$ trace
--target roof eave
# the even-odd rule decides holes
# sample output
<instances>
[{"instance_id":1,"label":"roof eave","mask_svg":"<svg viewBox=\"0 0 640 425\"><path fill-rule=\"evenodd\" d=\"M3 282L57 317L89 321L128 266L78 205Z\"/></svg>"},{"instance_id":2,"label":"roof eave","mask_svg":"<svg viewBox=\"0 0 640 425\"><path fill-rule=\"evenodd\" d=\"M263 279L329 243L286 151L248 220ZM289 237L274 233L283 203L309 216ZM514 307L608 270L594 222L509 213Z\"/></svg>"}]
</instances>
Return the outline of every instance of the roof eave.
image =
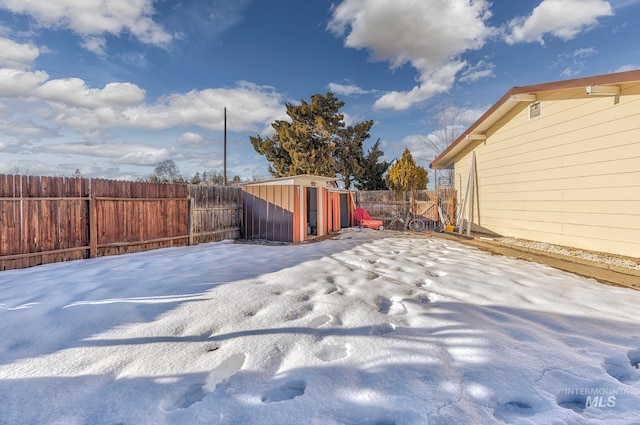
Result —
<instances>
[{"instance_id":1,"label":"roof eave","mask_svg":"<svg viewBox=\"0 0 640 425\"><path fill-rule=\"evenodd\" d=\"M509 101L512 94L511 91L506 94L488 110L462 134L430 164L430 167L436 169L444 169L449 168L453 163L453 159L462 151L470 145L474 143L480 143L477 139L472 136L482 134L502 117L517 105L517 102Z\"/></svg>"},{"instance_id":2,"label":"roof eave","mask_svg":"<svg viewBox=\"0 0 640 425\"><path fill-rule=\"evenodd\" d=\"M472 136L482 134L518 104L518 95L524 95L540 93L550 91L600 85L630 83L640 81L640 70L633 70L624 72L546 83L512 88L464 132L430 164L430 168L437 169L446 169L452 166L457 155L473 143L478 143L478 139Z\"/></svg>"}]
</instances>

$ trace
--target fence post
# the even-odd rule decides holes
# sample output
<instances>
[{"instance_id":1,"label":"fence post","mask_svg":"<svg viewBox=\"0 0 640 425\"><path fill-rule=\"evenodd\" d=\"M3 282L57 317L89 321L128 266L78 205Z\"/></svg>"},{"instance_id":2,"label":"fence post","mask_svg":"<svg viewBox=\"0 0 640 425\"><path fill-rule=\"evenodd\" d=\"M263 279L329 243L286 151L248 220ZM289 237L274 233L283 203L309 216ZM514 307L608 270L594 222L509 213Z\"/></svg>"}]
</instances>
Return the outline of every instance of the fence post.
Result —
<instances>
[{"instance_id":1,"label":"fence post","mask_svg":"<svg viewBox=\"0 0 640 425\"><path fill-rule=\"evenodd\" d=\"M98 233L96 203L95 194L91 193L89 197L89 218L88 222L89 226L89 233L90 247L89 258L97 258L97 239Z\"/></svg>"},{"instance_id":2,"label":"fence post","mask_svg":"<svg viewBox=\"0 0 640 425\"><path fill-rule=\"evenodd\" d=\"M188 210L187 214L188 218L188 223L187 227L188 233L188 237L187 241L188 246L194 245L194 230L193 232L194 219L193 215L195 214L195 198L192 194L192 187L188 186L189 190L188 201Z\"/></svg>"}]
</instances>

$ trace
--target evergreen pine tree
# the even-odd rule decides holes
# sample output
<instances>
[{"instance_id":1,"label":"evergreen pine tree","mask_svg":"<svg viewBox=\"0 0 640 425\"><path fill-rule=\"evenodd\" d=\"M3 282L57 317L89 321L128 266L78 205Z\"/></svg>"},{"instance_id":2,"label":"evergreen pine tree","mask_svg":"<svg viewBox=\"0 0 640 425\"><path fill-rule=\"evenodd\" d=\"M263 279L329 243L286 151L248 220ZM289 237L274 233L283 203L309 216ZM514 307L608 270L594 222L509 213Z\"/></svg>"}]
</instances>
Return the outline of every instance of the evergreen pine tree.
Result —
<instances>
[{"instance_id":1,"label":"evergreen pine tree","mask_svg":"<svg viewBox=\"0 0 640 425\"><path fill-rule=\"evenodd\" d=\"M345 104L331 93L312 95L310 104L302 100L300 105L286 104L287 113L291 121L277 120L272 125L275 131L274 136L266 138L259 136L249 137L256 152L266 157L269 164L269 171L275 178L300 174L309 174L341 178L347 188L363 173L363 153L362 144L370 136L369 131L373 125L373 121L362 122L346 128L343 115L339 111Z\"/></svg>"},{"instance_id":2,"label":"evergreen pine tree","mask_svg":"<svg viewBox=\"0 0 640 425\"><path fill-rule=\"evenodd\" d=\"M363 173L360 177L356 179L356 188L360 190L383 190L387 189L386 182L384 176L390 166L390 163L386 161L380 161L380 157L384 156L384 152L379 149L380 143L380 139L373 145L364 157L362 164Z\"/></svg>"}]
</instances>

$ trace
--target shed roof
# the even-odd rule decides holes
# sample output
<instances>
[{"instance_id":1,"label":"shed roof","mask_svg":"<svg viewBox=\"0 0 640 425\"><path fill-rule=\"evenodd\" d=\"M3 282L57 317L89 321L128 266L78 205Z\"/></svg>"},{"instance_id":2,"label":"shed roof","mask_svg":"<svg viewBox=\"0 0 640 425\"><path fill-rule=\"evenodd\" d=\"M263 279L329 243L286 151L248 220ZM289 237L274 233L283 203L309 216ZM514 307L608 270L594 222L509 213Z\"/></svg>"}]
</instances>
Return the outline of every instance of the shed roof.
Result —
<instances>
[{"instance_id":1,"label":"shed roof","mask_svg":"<svg viewBox=\"0 0 640 425\"><path fill-rule=\"evenodd\" d=\"M313 187L328 187L330 183L334 183L338 180L334 177L316 176L314 175L303 174L301 175L290 176L245 183L240 186L272 185L299 185Z\"/></svg>"},{"instance_id":2,"label":"shed roof","mask_svg":"<svg viewBox=\"0 0 640 425\"><path fill-rule=\"evenodd\" d=\"M591 88L598 86L603 86L634 82L640 82L640 70L624 72L552 82L526 86L516 86L507 91L503 96L436 158L431 162L430 167L436 169L442 169L449 168L457 155L471 144L478 141L476 136L480 136L503 117L517 105L519 101L534 101L539 93L580 88L584 87L587 95L592 93Z\"/></svg>"}]
</instances>

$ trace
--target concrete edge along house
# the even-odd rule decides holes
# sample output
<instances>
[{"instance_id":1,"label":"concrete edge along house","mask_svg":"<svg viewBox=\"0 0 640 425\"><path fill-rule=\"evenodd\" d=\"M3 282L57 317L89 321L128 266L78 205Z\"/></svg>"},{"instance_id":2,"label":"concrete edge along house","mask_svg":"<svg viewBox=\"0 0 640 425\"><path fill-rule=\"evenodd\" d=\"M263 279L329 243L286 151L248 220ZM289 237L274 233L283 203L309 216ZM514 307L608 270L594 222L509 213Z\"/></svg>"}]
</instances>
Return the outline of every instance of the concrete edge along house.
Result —
<instances>
[{"instance_id":1,"label":"concrete edge along house","mask_svg":"<svg viewBox=\"0 0 640 425\"><path fill-rule=\"evenodd\" d=\"M632 257L640 257L640 70L512 88L430 164L433 169L454 168L461 209L459 227L468 231L471 227L501 235Z\"/></svg>"},{"instance_id":2,"label":"concrete edge along house","mask_svg":"<svg viewBox=\"0 0 640 425\"><path fill-rule=\"evenodd\" d=\"M244 239L297 243L315 238L353 225L354 195L351 191L337 188L336 178L307 175L293 176L260 181L243 184Z\"/></svg>"}]
</instances>

